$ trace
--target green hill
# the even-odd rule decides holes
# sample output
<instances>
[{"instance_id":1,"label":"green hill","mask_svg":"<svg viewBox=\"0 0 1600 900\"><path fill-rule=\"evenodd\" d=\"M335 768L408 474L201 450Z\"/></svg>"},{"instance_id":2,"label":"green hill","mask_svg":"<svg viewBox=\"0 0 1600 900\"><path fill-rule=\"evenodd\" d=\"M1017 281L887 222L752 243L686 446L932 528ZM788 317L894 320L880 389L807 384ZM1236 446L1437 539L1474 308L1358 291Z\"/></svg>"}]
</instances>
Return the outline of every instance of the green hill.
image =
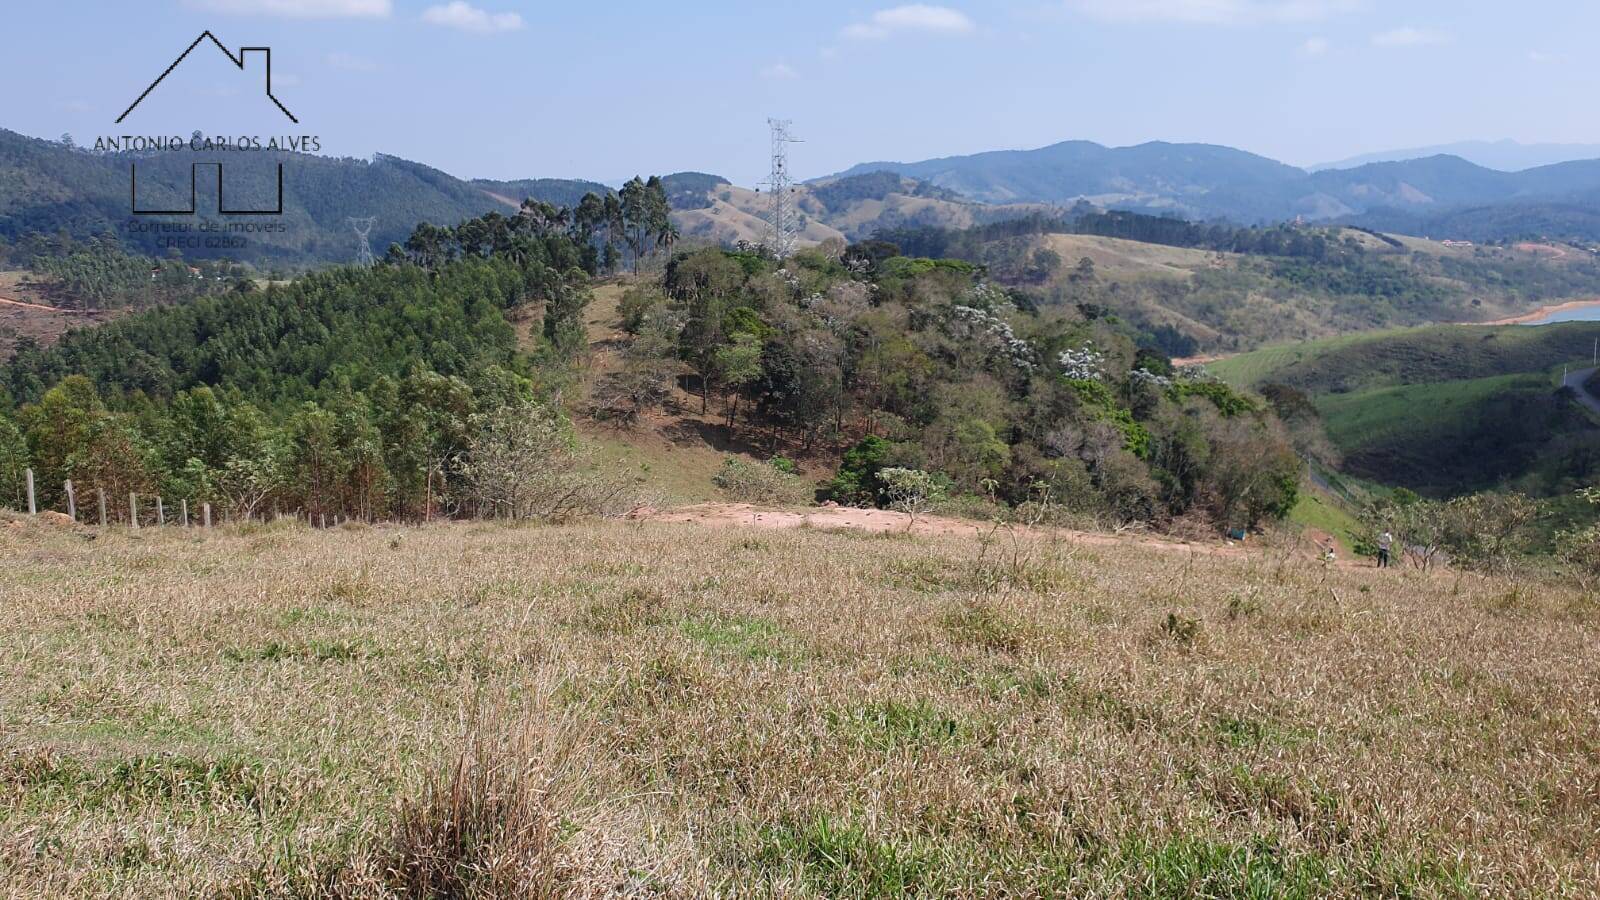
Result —
<instances>
[{"instance_id":1,"label":"green hill","mask_svg":"<svg viewBox=\"0 0 1600 900\"><path fill-rule=\"evenodd\" d=\"M1590 365L1600 323L1572 323L1545 327L1480 327L1446 326L1402 330L1267 348L1212 364L1211 372L1238 386L1284 385L1308 396L1323 420L1329 438L1342 454L1347 474L1440 496L1508 484L1538 494L1563 494L1600 473L1600 431L1592 416L1559 389L1562 368Z\"/></svg>"},{"instance_id":2,"label":"green hill","mask_svg":"<svg viewBox=\"0 0 1600 900\"><path fill-rule=\"evenodd\" d=\"M1477 326L1434 326L1377 332L1261 349L1212 364L1212 372L1235 384L1255 386L1271 383L1285 384L1317 397L1375 388L1460 381L1522 373L1542 373L1565 364L1581 365L1592 358L1595 339L1600 336L1600 323L1573 323L1539 327Z\"/></svg>"},{"instance_id":3,"label":"green hill","mask_svg":"<svg viewBox=\"0 0 1600 900\"><path fill-rule=\"evenodd\" d=\"M226 191L231 208L265 208L276 203L276 165L285 164L283 231L251 233L245 247L182 249L187 258L228 258L266 266L296 268L351 260L357 242L346 219L353 217L375 217L370 245L380 254L391 243L404 241L420 221L446 226L518 203L529 197L570 205L584 190L605 188L592 183L545 179L510 182L468 182L421 164L382 154L367 160L261 150L228 162ZM185 150L138 156L93 152L0 129L0 239L13 244L29 234L65 232L79 238L106 233L118 234L130 250L154 256L165 255L159 232L128 230L130 164L137 163L141 209L188 205L192 162L215 160L215 154ZM200 221L219 224L225 220L204 210L215 209L214 188L205 182L199 188Z\"/></svg>"}]
</instances>

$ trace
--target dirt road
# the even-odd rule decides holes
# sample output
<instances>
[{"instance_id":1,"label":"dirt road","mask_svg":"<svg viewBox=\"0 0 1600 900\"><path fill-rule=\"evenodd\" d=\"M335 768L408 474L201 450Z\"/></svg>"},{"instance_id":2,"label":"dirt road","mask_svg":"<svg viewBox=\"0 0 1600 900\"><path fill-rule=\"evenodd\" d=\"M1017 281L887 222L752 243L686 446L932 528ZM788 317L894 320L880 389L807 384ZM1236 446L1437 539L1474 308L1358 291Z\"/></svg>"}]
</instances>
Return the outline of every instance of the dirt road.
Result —
<instances>
[{"instance_id":1,"label":"dirt road","mask_svg":"<svg viewBox=\"0 0 1600 900\"><path fill-rule=\"evenodd\" d=\"M4 297L0 297L0 305L9 306L55 313L70 313L75 311L69 310L65 310L50 306L22 301Z\"/></svg>"},{"instance_id":2,"label":"dirt road","mask_svg":"<svg viewBox=\"0 0 1600 900\"><path fill-rule=\"evenodd\" d=\"M872 533L907 533L924 536L955 535L976 536L994 531L993 524L935 516L918 516L914 524L906 514L887 510L832 507L801 509L774 509L739 503L708 503L663 510L645 507L628 515L632 520L699 525L703 527L775 530L802 528L851 530ZM1177 552L1239 557L1246 555L1245 549L1237 545L1217 543L1198 543L1144 536L1124 536L1064 529L1040 530L1039 535L1055 535L1072 543L1091 546L1133 546Z\"/></svg>"},{"instance_id":3,"label":"dirt road","mask_svg":"<svg viewBox=\"0 0 1600 900\"><path fill-rule=\"evenodd\" d=\"M1592 411L1600 414L1600 400L1587 387L1587 382L1596 372L1597 368L1589 368L1567 373L1563 383L1564 387L1572 388L1579 402Z\"/></svg>"}]
</instances>

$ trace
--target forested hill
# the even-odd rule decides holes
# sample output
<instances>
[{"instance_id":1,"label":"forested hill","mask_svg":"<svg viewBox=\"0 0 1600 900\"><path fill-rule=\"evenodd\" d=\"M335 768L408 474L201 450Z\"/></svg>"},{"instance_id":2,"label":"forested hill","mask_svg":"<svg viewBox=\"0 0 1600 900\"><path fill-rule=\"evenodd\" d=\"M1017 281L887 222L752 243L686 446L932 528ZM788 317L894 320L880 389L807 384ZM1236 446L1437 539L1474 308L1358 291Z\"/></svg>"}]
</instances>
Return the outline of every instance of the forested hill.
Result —
<instances>
[{"instance_id":1,"label":"forested hill","mask_svg":"<svg viewBox=\"0 0 1600 900\"><path fill-rule=\"evenodd\" d=\"M23 348L0 373L0 490L14 491L24 466L36 470L43 508L60 508L65 481L115 498L145 492L212 504L222 515L241 518L274 506L330 517L423 517L446 495L458 503L500 503L481 467L504 428L535 428L548 453L561 453L564 423L548 402L548 386L582 344L582 312L589 295L585 267L595 260L564 231L534 217L490 214L447 229L426 226L373 269L341 267L260 291L251 288L140 313L103 327L71 333L51 349Z\"/></svg>"},{"instance_id":2,"label":"forested hill","mask_svg":"<svg viewBox=\"0 0 1600 900\"><path fill-rule=\"evenodd\" d=\"M594 183L544 179L509 182L469 182L424 165L381 153L369 160L264 151L230 156L226 187L229 208L268 208L276 203L276 166L285 163L282 233L252 233L243 248L183 250L187 258L225 257L268 267L296 268L352 260L357 241L347 220L351 217L375 217L370 245L380 255L390 243L403 242L420 221L449 226L493 210L507 211L529 198L571 206L585 191L606 189ZM130 163L138 162L140 207L188 206L191 162L214 160L217 155L183 150L133 157L123 154L98 154L0 129L0 238L12 244L30 233L66 233L80 239L103 233L118 233L130 250L154 256L164 255L155 233L128 233ZM199 210L216 209L214 185L203 177L199 189ZM201 215L205 221L220 221L219 217Z\"/></svg>"},{"instance_id":3,"label":"forested hill","mask_svg":"<svg viewBox=\"0 0 1600 900\"><path fill-rule=\"evenodd\" d=\"M153 310L102 327L74 332L49 349L22 348L3 371L3 386L17 403L37 401L47 389L69 375L85 375L107 396L139 395L163 401L199 385L235 391L267 407L313 398L332 383L362 389L381 376L398 377L418 366L446 376L472 377L489 365L511 366L516 339L505 315L515 307L539 303L547 320L547 339L558 342L562 322L575 317L586 289L568 273L579 269L584 256L565 235L518 234L528 220L492 215L482 220L506 232L516 252L441 252L438 236L478 230L469 222L460 232L428 230L433 241L424 264L390 264L371 269L339 268L307 276L290 285L235 292Z\"/></svg>"}]
</instances>

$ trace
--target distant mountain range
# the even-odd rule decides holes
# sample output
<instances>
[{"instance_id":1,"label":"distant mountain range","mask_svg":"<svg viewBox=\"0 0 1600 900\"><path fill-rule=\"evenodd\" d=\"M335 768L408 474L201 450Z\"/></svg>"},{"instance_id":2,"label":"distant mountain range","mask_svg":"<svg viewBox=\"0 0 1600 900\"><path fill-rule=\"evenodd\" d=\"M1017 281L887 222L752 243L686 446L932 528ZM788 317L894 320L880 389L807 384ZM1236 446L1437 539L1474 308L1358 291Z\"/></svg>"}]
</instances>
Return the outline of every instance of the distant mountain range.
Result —
<instances>
[{"instance_id":1,"label":"distant mountain range","mask_svg":"<svg viewBox=\"0 0 1600 900\"><path fill-rule=\"evenodd\" d=\"M1525 144L1512 140L1495 141L1468 141L1359 155L1344 160L1310 166L1309 171L1354 168L1372 163L1399 162L1441 155L1455 156L1483 167L1511 172L1568 162L1600 158L1600 144L1559 144L1549 143Z\"/></svg>"},{"instance_id":2,"label":"distant mountain range","mask_svg":"<svg viewBox=\"0 0 1600 900\"><path fill-rule=\"evenodd\" d=\"M842 177L883 170L922 181L983 202L1072 204L1083 200L1101 207L1170 214L1201 220L1227 219L1244 225L1289 220L1405 223L1409 227L1463 227L1462 236L1517 236L1541 223L1582 227L1552 235L1600 238L1587 219L1600 220L1600 159L1566 162L1513 172L1492 169L1449 154L1310 172L1240 150L1215 145L1151 143L1118 149L1076 140L1029 151L999 151L907 163L874 161L850 168ZM1592 217L1574 215L1574 210L1592 210Z\"/></svg>"},{"instance_id":3,"label":"distant mountain range","mask_svg":"<svg viewBox=\"0 0 1600 900\"><path fill-rule=\"evenodd\" d=\"M883 229L923 225L960 228L1023 215L1064 210L1078 203L1194 219L1259 224L1293 220L1346 223L1395 232L1476 240L1540 237L1600 240L1600 159L1570 161L1509 172L1447 154L1311 172L1225 146L1157 142L1118 148L1072 140L1034 150L998 151L914 162L868 162L803 186L797 199L807 240L860 239ZM417 223L451 224L495 210L513 213L528 196L570 207L586 193L611 190L598 182L571 179L465 180L422 164L382 154L367 160L260 151L228 164L229 206L254 208L275 202L275 164L293 162L284 186L282 231L251 234L247 248L184 247L188 257L227 256L265 265L300 266L352 259L357 248L349 217L377 217L370 244L376 253L407 237ZM188 203L191 164L211 157L182 150L132 156L90 152L0 129L0 239L13 242L30 233L119 233L131 247L159 256L164 250L158 230L128 230L130 166L137 162L143 208L180 208ZM688 172L667 176L668 191L684 236L713 241L760 240L766 195L733 186L715 174ZM217 208L210 175L200 181L197 196L201 222L237 221L203 213ZM1521 151L1555 153L1537 145Z\"/></svg>"},{"instance_id":4,"label":"distant mountain range","mask_svg":"<svg viewBox=\"0 0 1600 900\"><path fill-rule=\"evenodd\" d=\"M380 256L391 243L403 242L419 222L448 225L493 211L513 214L527 197L574 207L585 193L611 191L605 184L576 179L464 180L425 165L384 154L368 160L261 151L227 159L226 193L229 209L271 208L277 203L276 168L284 163L283 214L270 220L283 229L249 233L243 246L182 246L185 258L234 258L263 267L293 268L351 260L358 244L349 218L376 218L368 242ZM187 208L192 162L214 160L216 155L179 150L137 155L96 153L0 129L0 239L13 243L30 234L118 234L130 248L155 256L165 255L167 233L154 226L171 218L130 216L130 167L137 165L140 209ZM931 185L885 173L834 181L826 187L801 187L797 199L806 241L865 237L879 229L918 225L960 228L1049 209L1041 206L1008 206L977 203ZM763 238L766 195L733 186L714 174L687 172L663 176L679 227L686 237L726 243ZM208 226L258 222L216 215L215 175L208 172L197 181L195 220Z\"/></svg>"}]
</instances>

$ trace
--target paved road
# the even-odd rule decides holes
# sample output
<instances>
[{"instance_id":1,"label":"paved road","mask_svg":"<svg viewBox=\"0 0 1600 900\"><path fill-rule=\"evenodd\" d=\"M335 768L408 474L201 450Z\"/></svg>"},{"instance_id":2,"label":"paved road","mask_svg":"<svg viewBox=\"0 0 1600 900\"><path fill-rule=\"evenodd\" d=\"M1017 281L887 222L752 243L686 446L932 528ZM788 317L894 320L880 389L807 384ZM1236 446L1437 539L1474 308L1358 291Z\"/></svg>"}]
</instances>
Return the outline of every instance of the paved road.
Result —
<instances>
[{"instance_id":1,"label":"paved road","mask_svg":"<svg viewBox=\"0 0 1600 900\"><path fill-rule=\"evenodd\" d=\"M1564 387L1572 388L1579 402L1600 415L1600 400L1585 387L1586 382L1596 373L1596 367L1581 370L1568 372L1564 382Z\"/></svg>"}]
</instances>

